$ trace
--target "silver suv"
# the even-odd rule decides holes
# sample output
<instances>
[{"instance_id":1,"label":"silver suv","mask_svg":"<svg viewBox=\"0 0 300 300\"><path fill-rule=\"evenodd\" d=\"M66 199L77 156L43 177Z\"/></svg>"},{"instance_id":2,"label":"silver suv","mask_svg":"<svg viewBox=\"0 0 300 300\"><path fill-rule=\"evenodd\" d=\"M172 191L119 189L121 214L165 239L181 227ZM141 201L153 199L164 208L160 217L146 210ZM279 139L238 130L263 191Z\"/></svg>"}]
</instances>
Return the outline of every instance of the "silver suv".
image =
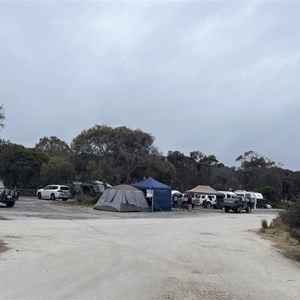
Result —
<instances>
[{"instance_id":1,"label":"silver suv","mask_svg":"<svg viewBox=\"0 0 300 300\"><path fill-rule=\"evenodd\" d=\"M62 199L63 201L67 201L70 197L71 199L71 192L69 186L63 185L58 185L52 184L54 185L48 185L44 188L38 190L36 194L36 195L38 198L39 199L49 199L53 200L58 199Z\"/></svg>"}]
</instances>

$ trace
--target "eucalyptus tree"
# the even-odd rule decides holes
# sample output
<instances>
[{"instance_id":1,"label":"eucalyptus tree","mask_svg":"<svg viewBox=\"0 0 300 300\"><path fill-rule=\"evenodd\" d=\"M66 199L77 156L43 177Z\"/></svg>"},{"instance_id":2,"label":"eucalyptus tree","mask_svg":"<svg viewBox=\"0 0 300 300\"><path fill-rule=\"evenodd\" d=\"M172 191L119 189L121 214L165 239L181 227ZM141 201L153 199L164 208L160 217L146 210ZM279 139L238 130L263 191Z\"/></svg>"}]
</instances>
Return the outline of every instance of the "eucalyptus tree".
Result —
<instances>
[{"instance_id":1,"label":"eucalyptus tree","mask_svg":"<svg viewBox=\"0 0 300 300\"><path fill-rule=\"evenodd\" d=\"M173 180L173 186L177 189L182 190L180 191L185 191L193 187L198 184L198 177L197 162L195 161L195 157L194 155L190 156L187 156L183 153L179 151L169 151L167 156L167 160L174 165L174 166L176 170L176 175Z\"/></svg>"},{"instance_id":2,"label":"eucalyptus tree","mask_svg":"<svg viewBox=\"0 0 300 300\"><path fill-rule=\"evenodd\" d=\"M241 164L240 168L244 170L254 168L268 168L277 166L276 162L272 161L267 157L262 156L258 154L254 151L250 150L251 151L245 151L243 155L239 155L236 159L236 161L240 162Z\"/></svg>"},{"instance_id":3,"label":"eucalyptus tree","mask_svg":"<svg viewBox=\"0 0 300 300\"><path fill-rule=\"evenodd\" d=\"M61 183L65 184L72 181L75 177L75 169L72 163L64 158L60 157L51 157L47 163L42 164L40 174L43 184L56 183Z\"/></svg>"},{"instance_id":4,"label":"eucalyptus tree","mask_svg":"<svg viewBox=\"0 0 300 300\"><path fill-rule=\"evenodd\" d=\"M70 157L72 153L72 151L68 144L57 137L55 136L49 136L51 137L46 137L40 138L39 142L35 145L35 149L39 150L46 153L51 157Z\"/></svg>"},{"instance_id":5,"label":"eucalyptus tree","mask_svg":"<svg viewBox=\"0 0 300 300\"><path fill-rule=\"evenodd\" d=\"M141 169L145 168L149 165L149 161L150 154L157 151L153 144L155 140L153 136L138 129L134 130L124 127L113 128L105 125L97 125L87 130L83 130L78 136L74 138L71 144L71 148L74 152L77 160L76 167L77 171L86 175L91 172L91 169L87 170L87 166L91 167L93 165L96 170L100 180L106 181L112 184L125 183L131 182L134 177L134 173Z\"/></svg>"},{"instance_id":6,"label":"eucalyptus tree","mask_svg":"<svg viewBox=\"0 0 300 300\"><path fill-rule=\"evenodd\" d=\"M16 186L20 188L36 188L40 183L40 170L42 165L48 161L49 157L45 154L35 149L31 148L27 148L21 145L15 144L8 141L0 140L0 176L6 182L8 186Z\"/></svg>"}]
</instances>

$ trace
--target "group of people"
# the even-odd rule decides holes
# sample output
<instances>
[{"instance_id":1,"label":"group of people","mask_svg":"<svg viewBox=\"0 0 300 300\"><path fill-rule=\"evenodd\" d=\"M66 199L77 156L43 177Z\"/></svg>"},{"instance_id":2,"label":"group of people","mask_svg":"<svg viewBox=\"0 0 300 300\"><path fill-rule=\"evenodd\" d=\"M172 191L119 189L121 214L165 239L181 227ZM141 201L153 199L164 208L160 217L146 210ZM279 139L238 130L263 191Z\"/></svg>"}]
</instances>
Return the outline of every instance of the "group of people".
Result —
<instances>
[{"instance_id":1,"label":"group of people","mask_svg":"<svg viewBox=\"0 0 300 300\"><path fill-rule=\"evenodd\" d=\"M187 208L188 211L192 211L193 207L193 200L191 194L189 194L186 202L186 205L182 204L182 209ZM178 195L176 194L174 194L172 200L173 208L178 208Z\"/></svg>"}]
</instances>

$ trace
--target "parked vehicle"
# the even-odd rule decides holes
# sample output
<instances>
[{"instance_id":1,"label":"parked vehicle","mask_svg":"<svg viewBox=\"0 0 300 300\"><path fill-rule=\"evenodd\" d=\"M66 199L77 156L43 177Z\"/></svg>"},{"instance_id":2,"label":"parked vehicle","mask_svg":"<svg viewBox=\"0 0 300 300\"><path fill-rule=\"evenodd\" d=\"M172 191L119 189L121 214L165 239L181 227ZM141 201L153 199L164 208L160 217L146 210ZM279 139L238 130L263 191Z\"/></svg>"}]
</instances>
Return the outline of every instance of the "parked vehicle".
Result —
<instances>
[{"instance_id":1,"label":"parked vehicle","mask_svg":"<svg viewBox=\"0 0 300 300\"><path fill-rule=\"evenodd\" d=\"M4 203L7 207L12 207L15 205L15 201L17 201L19 197L19 193L16 191L11 190L6 188L2 180L0 180L0 202Z\"/></svg>"},{"instance_id":2,"label":"parked vehicle","mask_svg":"<svg viewBox=\"0 0 300 300\"><path fill-rule=\"evenodd\" d=\"M201 205L206 208L210 208L212 207L216 208L216 195L212 195L196 194L194 198L194 201L196 205Z\"/></svg>"},{"instance_id":3,"label":"parked vehicle","mask_svg":"<svg viewBox=\"0 0 300 300\"><path fill-rule=\"evenodd\" d=\"M48 185L44 188L40 189L37 191L36 195L38 198L39 199L49 199L53 200L58 199L62 199L63 201L67 201L70 197L71 199L71 194L70 187L65 185L58 185L52 184L54 185Z\"/></svg>"},{"instance_id":4,"label":"parked vehicle","mask_svg":"<svg viewBox=\"0 0 300 300\"><path fill-rule=\"evenodd\" d=\"M91 180L93 181L81 182L74 182L76 181L66 184L70 187L72 198L73 198L77 195L82 193L91 195L102 194L106 188L111 187L112 187L110 184L106 183L106 185L101 181L95 180Z\"/></svg>"},{"instance_id":5,"label":"parked vehicle","mask_svg":"<svg viewBox=\"0 0 300 300\"><path fill-rule=\"evenodd\" d=\"M224 194L223 209L224 207L225 212L229 212L231 210L238 213L243 213L241 212L246 211L247 213L251 212L252 206L253 206L251 201L247 201L245 197L243 196L239 196L233 192L219 191Z\"/></svg>"}]
</instances>

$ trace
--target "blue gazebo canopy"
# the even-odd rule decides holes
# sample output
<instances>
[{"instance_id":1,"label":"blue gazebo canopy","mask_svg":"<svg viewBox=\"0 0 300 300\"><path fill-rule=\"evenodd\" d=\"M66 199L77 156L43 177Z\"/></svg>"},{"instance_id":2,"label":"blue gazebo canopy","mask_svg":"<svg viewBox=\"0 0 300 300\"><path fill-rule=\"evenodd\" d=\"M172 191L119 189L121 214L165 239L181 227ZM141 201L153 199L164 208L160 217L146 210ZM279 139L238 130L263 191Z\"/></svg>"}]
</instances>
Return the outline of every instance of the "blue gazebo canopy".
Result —
<instances>
[{"instance_id":1,"label":"blue gazebo canopy","mask_svg":"<svg viewBox=\"0 0 300 300\"><path fill-rule=\"evenodd\" d=\"M139 182L130 185L141 190L152 190L154 191L153 195L152 204L152 210L159 211L170 211L171 209L171 190L170 186L167 185L160 182L156 180L151 177L148 177L148 178Z\"/></svg>"}]
</instances>

